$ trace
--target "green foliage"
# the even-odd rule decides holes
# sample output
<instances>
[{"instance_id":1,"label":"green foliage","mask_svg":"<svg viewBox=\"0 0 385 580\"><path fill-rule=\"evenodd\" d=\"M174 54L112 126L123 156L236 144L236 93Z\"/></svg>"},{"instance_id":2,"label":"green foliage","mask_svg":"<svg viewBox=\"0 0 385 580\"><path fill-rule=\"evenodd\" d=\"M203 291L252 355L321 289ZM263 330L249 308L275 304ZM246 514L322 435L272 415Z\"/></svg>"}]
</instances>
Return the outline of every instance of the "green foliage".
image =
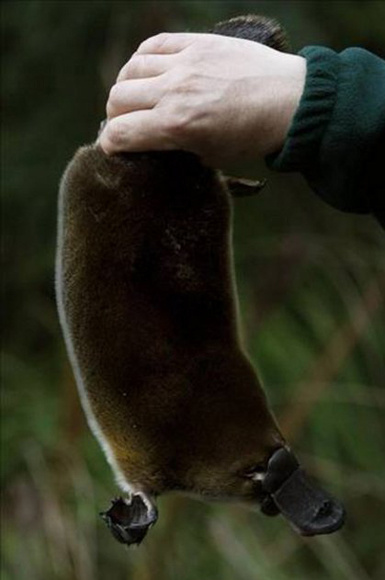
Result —
<instances>
[{"instance_id":1,"label":"green foliage","mask_svg":"<svg viewBox=\"0 0 385 580\"><path fill-rule=\"evenodd\" d=\"M380 53L385 45L383 2L331 1L109 1L4 1L2 8L3 75L2 184L3 267L8 272L4 289L2 434L3 540L2 577L6 580L93 580L108 578L138 580L247 580L251 579L380 580L385 576L385 563L382 544L385 518L384 325L384 234L371 218L342 215L320 202L297 176L268 174L269 185L257 198L236 201L234 215L236 269L245 343L264 380L269 397L292 442L315 475L344 500L349 515L345 529L334 536L306 540L297 536L279 517L271 520L233 505L209 505L178 496L161 498L159 522L140 548L127 551L109 536L97 515L117 490L102 452L87 430L63 347L55 309L53 265L55 246L57 188L61 173L77 146L94 138L103 115L107 92L117 71L142 39L162 30L207 30L217 21L242 13L258 12L279 18L287 28L295 50L308 43L323 43L339 49L357 44ZM263 164L253 169L260 178L268 173Z\"/></svg>"}]
</instances>

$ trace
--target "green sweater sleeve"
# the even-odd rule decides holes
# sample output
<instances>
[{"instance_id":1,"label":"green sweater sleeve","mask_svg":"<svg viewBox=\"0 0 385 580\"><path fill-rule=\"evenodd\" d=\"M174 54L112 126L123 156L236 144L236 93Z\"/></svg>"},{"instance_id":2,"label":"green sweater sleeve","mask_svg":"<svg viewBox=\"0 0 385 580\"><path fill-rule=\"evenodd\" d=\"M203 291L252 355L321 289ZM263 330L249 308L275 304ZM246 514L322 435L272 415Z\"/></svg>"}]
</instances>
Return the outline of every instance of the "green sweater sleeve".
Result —
<instances>
[{"instance_id":1,"label":"green sweater sleeve","mask_svg":"<svg viewBox=\"0 0 385 580\"><path fill-rule=\"evenodd\" d=\"M308 46L299 53L307 59L307 73L304 91L281 151L267 157L267 163L271 168L281 171L299 171L304 175L312 189L327 202L340 210L361 213L373 212L385 227L385 61L362 48L349 48L338 54L329 48Z\"/></svg>"}]
</instances>

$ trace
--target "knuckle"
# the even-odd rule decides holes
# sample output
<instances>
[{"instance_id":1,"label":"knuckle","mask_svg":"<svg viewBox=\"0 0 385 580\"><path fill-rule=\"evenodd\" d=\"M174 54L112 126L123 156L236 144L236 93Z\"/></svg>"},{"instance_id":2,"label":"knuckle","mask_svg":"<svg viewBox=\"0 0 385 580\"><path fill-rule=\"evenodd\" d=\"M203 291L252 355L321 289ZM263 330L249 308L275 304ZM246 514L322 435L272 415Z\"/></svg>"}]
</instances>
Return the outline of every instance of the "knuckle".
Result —
<instances>
[{"instance_id":1,"label":"knuckle","mask_svg":"<svg viewBox=\"0 0 385 580\"><path fill-rule=\"evenodd\" d=\"M126 75L126 72L130 62L134 55L131 55L130 59L127 61L125 63L121 68L117 76L117 82L118 82L125 79ZM134 54L136 54L135 52Z\"/></svg>"},{"instance_id":2,"label":"knuckle","mask_svg":"<svg viewBox=\"0 0 385 580\"><path fill-rule=\"evenodd\" d=\"M125 70L126 74L131 74L136 70L137 70L140 65L140 64L144 62L145 55L136 53L134 53L129 60L126 65L126 69Z\"/></svg>"},{"instance_id":3,"label":"knuckle","mask_svg":"<svg viewBox=\"0 0 385 580\"><path fill-rule=\"evenodd\" d=\"M121 91L121 87L119 83L117 83L113 85L110 90L108 100L111 104L115 104L120 98Z\"/></svg>"},{"instance_id":4,"label":"knuckle","mask_svg":"<svg viewBox=\"0 0 385 580\"><path fill-rule=\"evenodd\" d=\"M106 108L106 112L108 117L113 116L116 111L118 107L121 100L122 86L118 83L111 87L108 98Z\"/></svg>"},{"instance_id":5,"label":"knuckle","mask_svg":"<svg viewBox=\"0 0 385 580\"><path fill-rule=\"evenodd\" d=\"M141 54L135 53L126 64L120 78L127 80L131 78L146 76L146 72L151 64L152 55L146 54Z\"/></svg>"},{"instance_id":6,"label":"knuckle","mask_svg":"<svg viewBox=\"0 0 385 580\"><path fill-rule=\"evenodd\" d=\"M123 123L117 118L110 120L107 125L104 131L106 138L112 145L118 147L124 143L125 129Z\"/></svg>"},{"instance_id":7,"label":"knuckle","mask_svg":"<svg viewBox=\"0 0 385 580\"><path fill-rule=\"evenodd\" d=\"M182 90L188 91L192 91L198 87L199 83L201 77L200 76L196 71L194 67L187 67L184 73L183 80L183 84L181 87Z\"/></svg>"},{"instance_id":8,"label":"knuckle","mask_svg":"<svg viewBox=\"0 0 385 580\"><path fill-rule=\"evenodd\" d=\"M192 93L195 89L198 84L199 80L199 75L196 73L195 68L189 65L185 65L181 66L175 67L174 71L170 74L171 82L169 86L171 93L180 94Z\"/></svg>"},{"instance_id":9,"label":"knuckle","mask_svg":"<svg viewBox=\"0 0 385 580\"><path fill-rule=\"evenodd\" d=\"M205 44L206 43L201 41L194 44L193 49L189 50L186 56L189 59L190 63L195 65L207 60L208 52L207 52L210 47Z\"/></svg>"},{"instance_id":10,"label":"knuckle","mask_svg":"<svg viewBox=\"0 0 385 580\"><path fill-rule=\"evenodd\" d=\"M153 50L161 49L168 41L170 37L170 33L164 32L158 34L147 39L140 44L138 48L138 52L146 51L151 48Z\"/></svg>"},{"instance_id":11,"label":"knuckle","mask_svg":"<svg viewBox=\"0 0 385 580\"><path fill-rule=\"evenodd\" d=\"M190 116L187 110L179 110L169 115L166 121L166 129L168 134L173 137L177 137L182 138L188 135L190 126Z\"/></svg>"}]
</instances>

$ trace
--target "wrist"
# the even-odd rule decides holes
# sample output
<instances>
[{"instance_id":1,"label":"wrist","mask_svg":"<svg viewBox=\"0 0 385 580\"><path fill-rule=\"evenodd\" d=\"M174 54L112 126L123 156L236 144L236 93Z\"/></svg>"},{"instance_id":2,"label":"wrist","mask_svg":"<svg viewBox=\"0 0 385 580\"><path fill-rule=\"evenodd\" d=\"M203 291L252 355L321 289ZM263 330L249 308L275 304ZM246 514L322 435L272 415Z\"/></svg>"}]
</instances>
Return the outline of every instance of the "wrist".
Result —
<instances>
[{"instance_id":1,"label":"wrist","mask_svg":"<svg viewBox=\"0 0 385 580\"><path fill-rule=\"evenodd\" d=\"M276 93L276 110L274 123L275 125L272 129L272 137L266 148L266 154L277 152L283 147L285 141L297 110L304 90L306 77L306 59L301 56L285 54L285 76L277 82Z\"/></svg>"}]
</instances>

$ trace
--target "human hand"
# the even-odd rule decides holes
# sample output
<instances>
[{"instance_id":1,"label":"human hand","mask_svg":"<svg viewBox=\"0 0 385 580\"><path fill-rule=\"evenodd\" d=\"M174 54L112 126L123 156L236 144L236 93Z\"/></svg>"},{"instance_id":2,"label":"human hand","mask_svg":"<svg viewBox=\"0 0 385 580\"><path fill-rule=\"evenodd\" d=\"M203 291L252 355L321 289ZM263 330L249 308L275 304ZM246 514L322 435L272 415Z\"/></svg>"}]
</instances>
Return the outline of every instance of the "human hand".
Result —
<instances>
[{"instance_id":1,"label":"human hand","mask_svg":"<svg viewBox=\"0 0 385 580\"><path fill-rule=\"evenodd\" d=\"M280 52L261 44L247 40L211 34L163 33L145 40L121 70L110 92L107 104L107 123L98 140L106 154L124 151L167 150L178 149L196 153L212 166L220 167L230 161L249 160L280 150L303 91L306 72L306 62L303 57Z\"/></svg>"}]
</instances>

